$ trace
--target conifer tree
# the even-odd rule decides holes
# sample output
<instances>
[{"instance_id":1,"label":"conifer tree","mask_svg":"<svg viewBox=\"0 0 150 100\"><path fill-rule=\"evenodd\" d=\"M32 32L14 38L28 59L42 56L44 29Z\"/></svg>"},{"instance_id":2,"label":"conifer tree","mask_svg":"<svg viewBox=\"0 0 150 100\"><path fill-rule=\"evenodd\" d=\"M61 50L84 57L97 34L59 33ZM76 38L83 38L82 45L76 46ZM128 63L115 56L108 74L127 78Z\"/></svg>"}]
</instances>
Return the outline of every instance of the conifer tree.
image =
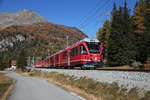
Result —
<instances>
[{"instance_id":1,"label":"conifer tree","mask_svg":"<svg viewBox=\"0 0 150 100\"><path fill-rule=\"evenodd\" d=\"M135 54L133 50L134 46L133 46L131 38L130 40L130 35L132 31L131 28L130 23L131 25L131 20L129 12L129 9L127 8L127 4L125 1L124 7L119 7L119 9L116 8L115 3L114 6L112 14L112 18L111 29L110 38L108 44L108 64L112 66L125 65L129 64L132 59L134 59Z\"/></svg>"},{"instance_id":2,"label":"conifer tree","mask_svg":"<svg viewBox=\"0 0 150 100\"><path fill-rule=\"evenodd\" d=\"M21 49L17 57L17 68L19 68L23 71L24 70L26 65L27 65L26 52L24 49Z\"/></svg>"},{"instance_id":3,"label":"conifer tree","mask_svg":"<svg viewBox=\"0 0 150 100\"><path fill-rule=\"evenodd\" d=\"M145 45L147 53L147 57L150 57L150 0L146 0L145 2L145 6L144 19L145 31L144 32L146 36L145 37Z\"/></svg>"},{"instance_id":4,"label":"conifer tree","mask_svg":"<svg viewBox=\"0 0 150 100\"><path fill-rule=\"evenodd\" d=\"M126 55L125 55L127 59L127 63L125 64L130 64L131 62L135 60L136 53L135 38L134 34L133 33L132 21L131 17L130 12L127 6L127 2L125 0L123 10L123 22L122 26L123 28L122 29L123 33L125 36L124 40L124 44L125 50L124 48L125 51L123 52L126 52Z\"/></svg>"},{"instance_id":5,"label":"conifer tree","mask_svg":"<svg viewBox=\"0 0 150 100\"><path fill-rule=\"evenodd\" d=\"M4 55L3 58L2 63L3 61L3 65L5 68L9 68L10 66L10 57L8 55Z\"/></svg>"},{"instance_id":6,"label":"conifer tree","mask_svg":"<svg viewBox=\"0 0 150 100\"><path fill-rule=\"evenodd\" d=\"M4 69L3 62L3 54L4 53L0 52L0 70L3 70Z\"/></svg>"},{"instance_id":7,"label":"conifer tree","mask_svg":"<svg viewBox=\"0 0 150 100\"><path fill-rule=\"evenodd\" d=\"M144 13L145 15L145 2L144 0L140 0L136 5L135 9L134 9L133 24L135 39L136 53L136 61L139 61L143 63L147 58L147 51L146 42L147 44L146 40L148 39L146 39L147 37L145 33L145 29L146 29L144 22L145 22Z\"/></svg>"},{"instance_id":8,"label":"conifer tree","mask_svg":"<svg viewBox=\"0 0 150 100\"><path fill-rule=\"evenodd\" d=\"M121 27L120 24L122 20L122 11L121 6L119 10L117 10L115 2L114 5L112 13L112 17L111 30L110 37L108 43L108 64L112 66L118 65L122 65L123 61L122 63L122 51L121 49L123 46L121 42L122 37L121 33L120 29L121 31Z\"/></svg>"},{"instance_id":9,"label":"conifer tree","mask_svg":"<svg viewBox=\"0 0 150 100\"><path fill-rule=\"evenodd\" d=\"M1 53L0 56L0 69L2 70L6 68L10 68L11 66L11 60L8 54L7 56L5 53L5 55Z\"/></svg>"}]
</instances>

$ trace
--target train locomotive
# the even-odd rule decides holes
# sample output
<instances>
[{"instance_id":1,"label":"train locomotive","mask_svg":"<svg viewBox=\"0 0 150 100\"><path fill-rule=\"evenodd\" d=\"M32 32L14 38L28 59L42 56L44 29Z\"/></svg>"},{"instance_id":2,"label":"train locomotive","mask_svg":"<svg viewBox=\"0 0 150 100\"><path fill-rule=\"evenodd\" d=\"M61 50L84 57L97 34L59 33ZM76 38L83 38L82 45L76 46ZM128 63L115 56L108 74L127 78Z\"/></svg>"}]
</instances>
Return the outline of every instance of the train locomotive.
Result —
<instances>
[{"instance_id":1,"label":"train locomotive","mask_svg":"<svg viewBox=\"0 0 150 100\"><path fill-rule=\"evenodd\" d=\"M86 39L81 40L78 42L52 55L41 61L36 64L35 65L36 68L68 68L81 67L81 69L88 68L94 68L101 67L103 64L103 43L96 39L84 38Z\"/></svg>"}]
</instances>

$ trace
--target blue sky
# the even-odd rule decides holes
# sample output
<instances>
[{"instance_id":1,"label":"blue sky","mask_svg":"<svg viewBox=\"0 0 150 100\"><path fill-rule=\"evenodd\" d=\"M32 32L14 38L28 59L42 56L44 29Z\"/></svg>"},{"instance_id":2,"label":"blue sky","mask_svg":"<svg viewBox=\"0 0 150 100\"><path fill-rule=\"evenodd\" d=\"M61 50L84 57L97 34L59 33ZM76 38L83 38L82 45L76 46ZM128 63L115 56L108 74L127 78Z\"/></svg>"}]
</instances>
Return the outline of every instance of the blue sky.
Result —
<instances>
[{"instance_id":1,"label":"blue sky","mask_svg":"<svg viewBox=\"0 0 150 100\"><path fill-rule=\"evenodd\" d=\"M96 32L97 32L99 27L101 27L106 19L110 19L110 13L112 9L113 3L114 2L116 2L118 6L119 5L123 5L124 0L0 0L0 12L15 12L22 9L27 9L32 10L36 12L47 19L51 22L57 24L68 25L66 26L76 27L83 31L85 34L92 38L95 38L96 36ZM139 1L137 0L126 0L128 4L128 6L131 10L134 6L136 1Z\"/></svg>"}]
</instances>

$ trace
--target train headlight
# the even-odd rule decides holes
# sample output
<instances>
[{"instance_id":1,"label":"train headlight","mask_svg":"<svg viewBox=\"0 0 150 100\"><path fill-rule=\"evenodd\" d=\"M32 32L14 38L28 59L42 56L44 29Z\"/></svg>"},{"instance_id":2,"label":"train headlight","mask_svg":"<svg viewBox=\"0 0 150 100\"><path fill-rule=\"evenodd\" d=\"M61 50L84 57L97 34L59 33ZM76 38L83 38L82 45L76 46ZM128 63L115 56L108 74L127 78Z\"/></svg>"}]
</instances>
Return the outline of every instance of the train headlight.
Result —
<instances>
[{"instance_id":1,"label":"train headlight","mask_svg":"<svg viewBox=\"0 0 150 100\"><path fill-rule=\"evenodd\" d=\"M97 60L97 57L95 57L94 60Z\"/></svg>"}]
</instances>

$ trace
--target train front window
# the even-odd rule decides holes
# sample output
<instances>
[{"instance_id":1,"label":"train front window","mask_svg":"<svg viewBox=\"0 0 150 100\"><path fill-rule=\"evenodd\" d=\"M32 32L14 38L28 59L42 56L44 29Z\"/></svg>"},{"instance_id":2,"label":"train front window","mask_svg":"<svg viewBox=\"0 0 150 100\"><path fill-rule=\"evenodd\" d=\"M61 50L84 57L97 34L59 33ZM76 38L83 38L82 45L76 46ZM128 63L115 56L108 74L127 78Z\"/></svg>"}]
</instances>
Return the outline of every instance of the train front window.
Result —
<instances>
[{"instance_id":1,"label":"train front window","mask_svg":"<svg viewBox=\"0 0 150 100\"><path fill-rule=\"evenodd\" d=\"M99 43L97 42L88 42L86 43L90 53L99 53Z\"/></svg>"},{"instance_id":2,"label":"train front window","mask_svg":"<svg viewBox=\"0 0 150 100\"><path fill-rule=\"evenodd\" d=\"M82 45L81 44L80 49L81 54L87 54L86 48Z\"/></svg>"}]
</instances>

